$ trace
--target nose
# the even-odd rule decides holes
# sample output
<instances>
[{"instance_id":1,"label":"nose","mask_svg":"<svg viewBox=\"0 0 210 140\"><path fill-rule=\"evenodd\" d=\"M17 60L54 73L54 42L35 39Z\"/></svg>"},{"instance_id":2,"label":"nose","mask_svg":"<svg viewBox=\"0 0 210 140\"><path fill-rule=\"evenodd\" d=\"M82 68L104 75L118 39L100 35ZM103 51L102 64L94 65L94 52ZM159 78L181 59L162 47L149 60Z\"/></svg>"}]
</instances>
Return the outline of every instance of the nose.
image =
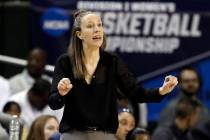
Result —
<instances>
[{"instance_id":1,"label":"nose","mask_svg":"<svg viewBox=\"0 0 210 140\"><path fill-rule=\"evenodd\" d=\"M94 32L100 32L100 27L97 26L97 24L94 28Z\"/></svg>"}]
</instances>

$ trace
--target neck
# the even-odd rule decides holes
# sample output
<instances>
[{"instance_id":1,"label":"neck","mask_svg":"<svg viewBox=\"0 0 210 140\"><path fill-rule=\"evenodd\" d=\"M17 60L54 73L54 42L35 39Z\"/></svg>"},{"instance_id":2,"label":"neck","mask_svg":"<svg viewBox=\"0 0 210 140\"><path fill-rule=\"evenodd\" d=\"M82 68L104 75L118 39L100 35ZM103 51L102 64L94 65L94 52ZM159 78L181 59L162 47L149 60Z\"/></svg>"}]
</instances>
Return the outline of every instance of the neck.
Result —
<instances>
[{"instance_id":1,"label":"neck","mask_svg":"<svg viewBox=\"0 0 210 140\"><path fill-rule=\"evenodd\" d=\"M93 64L97 61L98 61L100 56L99 53L99 48L97 48L91 47L93 48L89 47L84 47L83 52L84 50L85 59L85 63L88 64Z\"/></svg>"},{"instance_id":2,"label":"neck","mask_svg":"<svg viewBox=\"0 0 210 140\"><path fill-rule=\"evenodd\" d=\"M197 98L198 91L194 92L189 92L185 90L180 91L183 92L181 93L185 95L183 96L186 96L190 98Z\"/></svg>"},{"instance_id":3,"label":"neck","mask_svg":"<svg viewBox=\"0 0 210 140\"><path fill-rule=\"evenodd\" d=\"M27 70L28 75L29 75L34 79L39 79L41 76L42 75L37 73L35 74L31 72L29 71L31 70Z\"/></svg>"}]
</instances>

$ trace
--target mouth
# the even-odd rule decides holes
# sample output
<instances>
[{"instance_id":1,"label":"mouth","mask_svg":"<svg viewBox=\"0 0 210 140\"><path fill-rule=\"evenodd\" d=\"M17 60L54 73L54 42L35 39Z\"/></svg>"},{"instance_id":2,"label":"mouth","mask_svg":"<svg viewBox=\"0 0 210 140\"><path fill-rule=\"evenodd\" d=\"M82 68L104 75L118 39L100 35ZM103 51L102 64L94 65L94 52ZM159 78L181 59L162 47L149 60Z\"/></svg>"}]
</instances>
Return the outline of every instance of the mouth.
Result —
<instances>
[{"instance_id":1,"label":"mouth","mask_svg":"<svg viewBox=\"0 0 210 140\"><path fill-rule=\"evenodd\" d=\"M94 36L92 39L95 41L99 41L103 38L100 36Z\"/></svg>"}]
</instances>

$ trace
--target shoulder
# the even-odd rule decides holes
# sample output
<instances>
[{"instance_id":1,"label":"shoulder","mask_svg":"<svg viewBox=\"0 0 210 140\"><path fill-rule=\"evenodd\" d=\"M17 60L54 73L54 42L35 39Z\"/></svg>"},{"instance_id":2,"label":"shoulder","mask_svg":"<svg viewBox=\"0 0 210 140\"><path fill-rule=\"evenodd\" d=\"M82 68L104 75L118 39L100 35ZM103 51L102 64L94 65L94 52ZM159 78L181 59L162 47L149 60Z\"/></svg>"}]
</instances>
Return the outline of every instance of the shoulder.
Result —
<instances>
[{"instance_id":1,"label":"shoulder","mask_svg":"<svg viewBox=\"0 0 210 140\"><path fill-rule=\"evenodd\" d=\"M172 109L173 107L174 109L177 104L178 100L177 99L173 99L169 101L167 105L167 107L171 109Z\"/></svg>"},{"instance_id":2,"label":"shoulder","mask_svg":"<svg viewBox=\"0 0 210 140\"><path fill-rule=\"evenodd\" d=\"M9 78L9 82L18 82L16 81L20 82L25 80L31 77L28 72L26 68L24 68L22 72L15 75Z\"/></svg>"},{"instance_id":3,"label":"shoulder","mask_svg":"<svg viewBox=\"0 0 210 140\"><path fill-rule=\"evenodd\" d=\"M59 59L56 60L55 69L54 68L55 73L59 72L58 73L62 72L60 73L68 73L72 70L72 66L71 62L70 57L66 52L65 54L63 54L57 58Z\"/></svg>"},{"instance_id":4,"label":"shoulder","mask_svg":"<svg viewBox=\"0 0 210 140\"><path fill-rule=\"evenodd\" d=\"M67 66L65 65L69 66L70 62L70 56L66 53L61 55L60 55L56 61L56 66Z\"/></svg>"},{"instance_id":5,"label":"shoulder","mask_svg":"<svg viewBox=\"0 0 210 140\"><path fill-rule=\"evenodd\" d=\"M63 53L65 54L60 55L57 60L58 61L69 61L70 58L68 54L67 53Z\"/></svg>"},{"instance_id":6,"label":"shoulder","mask_svg":"<svg viewBox=\"0 0 210 140\"><path fill-rule=\"evenodd\" d=\"M19 73L9 78L9 82L13 82L18 80L22 78L22 76L23 78L22 73Z\"/></svg>"}]
</instances>

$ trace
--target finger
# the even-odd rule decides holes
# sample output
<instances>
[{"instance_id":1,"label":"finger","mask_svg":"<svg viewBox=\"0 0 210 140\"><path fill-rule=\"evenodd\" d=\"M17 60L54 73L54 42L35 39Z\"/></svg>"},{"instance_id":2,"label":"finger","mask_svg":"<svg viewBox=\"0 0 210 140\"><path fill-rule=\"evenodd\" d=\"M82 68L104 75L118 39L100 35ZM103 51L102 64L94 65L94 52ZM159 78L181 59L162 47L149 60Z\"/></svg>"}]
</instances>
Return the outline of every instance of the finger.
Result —
<instances>
[{"instance_id":1,"label":"finger","mask_svg":"<svg viewBox=\"0 0 210 140\"><path fill-rule=\"evenodd\" d=\"M74 86L72 84L68 84L67 87L67 89L70 89Z\"/></svg>"},{"instance_id":2,"label":"finger","mask_svg":"<svg viewBox=\"0 0 210 140\"><path fill-rule=\"evenodd\" d=\"M166 86L171 88L172 87L176 85L176 80L169 78L169 81L165 83Z\"/></svg>"},{"instance_id":3,"label":"finger","mask_svg":"<svg viewBox=\"0 0 210 140\"><path fill-rule=\"evenodd\" d=\"M69 78L63 78L62 81L66 84L70 84L71 82Z\"/></svg>"},{"instance_id":4,"label":"finger","mask_svg":"<svg viewBox=\"0 0 210 140\"><path fill-rule=\"evenodd\" d=\"M177 78L173 76L173 78L172 76L170 81L172 82L170 83L174 83L176 85L178 82Z\"/></svg>"},{"instance_id":5,"label":"finger","mask_svg":"<svg viewBox=\"0 0 210 140\"><path fill-rule=\"evenodd\" d=\"M178 82L176 81L172 81L168 83L169 88L172 89L176 87L174 86L176 86Z\"/></svg>"},{"instance_id":6,"label":"finger","mask_svg":"<svg viewBox=\"0 0 210 140\"><path fill-rule=\"evenodd\" d=\"M64 82L64 80L61 80L58 84L58 86L63 88L64 89L65 89L67 85L69 85L69 83L67 84L68 83Z\"/></svg>"},{"instance_id":7,"label":"finger","mask_svg":"<svg viewBox=\"0 0 210 140\"><path fill-rule=\"evenodd\" d=\"M64 86L69 85L70 84L70 80L67 78L62 78L64 79L60 80L59 84L60 84Z\"/></svg>"},{"instance_id":8,"label":"finger","mask_svg":"<svg viewBox=\"0 0 210 140\"><path fill-rule=\"evenodd\" d=\"M170 80L170 76L166 76L165 78L165 82L168 82Z\"/></svg>"},{"instance_id":9,"label":"finger","mask_svg":"<svg viewBox=\"0 0 210 140\"><path fill-rule=\"evenodd\" d=\"M169 82L176 83L177 82L177 78L175 76L169 75L170 76L166 76L166 80L164 81Z\"/></svg>"},{"instance_id":10,"label":"finger","mask_svg":"<svg viewBox=\"0 0 210 140\"><path fill-rule=\"evenodd\" d=\"M58 86L61 87L65 87L67 85L61 81L62 82L59 82Z\"/></svg>"},{"instance_id":11,"label":"finger","mask_svg":"<svg viewBox=\"0 0 210 140\"><path fill-rule=\"evenodd\" d=\"M172 81L170 80L174 77L171 75L169 75L165 77L165 82L167 82Z\"/></svg>"},{"instance_id":12,"label":"finger","mask_svg":"<svg viewBox=\"0 0 210 140\"><path fill-rule=\"evenodd\" d=\"M173 85L169 82L168 81L165 85L165 89L166 87L167 89L171 87Z\"/></svg>"},{"instance_id":13,"label":"finger","mask_svg":"<svg viewBox=\"0 0 210 140\"><path fill-rule=\"evenodd\" d=\"M60 90L65 90L66 88L64 85L60 84L58 86L59 91Z\"/></svg>"}]
</instances>

